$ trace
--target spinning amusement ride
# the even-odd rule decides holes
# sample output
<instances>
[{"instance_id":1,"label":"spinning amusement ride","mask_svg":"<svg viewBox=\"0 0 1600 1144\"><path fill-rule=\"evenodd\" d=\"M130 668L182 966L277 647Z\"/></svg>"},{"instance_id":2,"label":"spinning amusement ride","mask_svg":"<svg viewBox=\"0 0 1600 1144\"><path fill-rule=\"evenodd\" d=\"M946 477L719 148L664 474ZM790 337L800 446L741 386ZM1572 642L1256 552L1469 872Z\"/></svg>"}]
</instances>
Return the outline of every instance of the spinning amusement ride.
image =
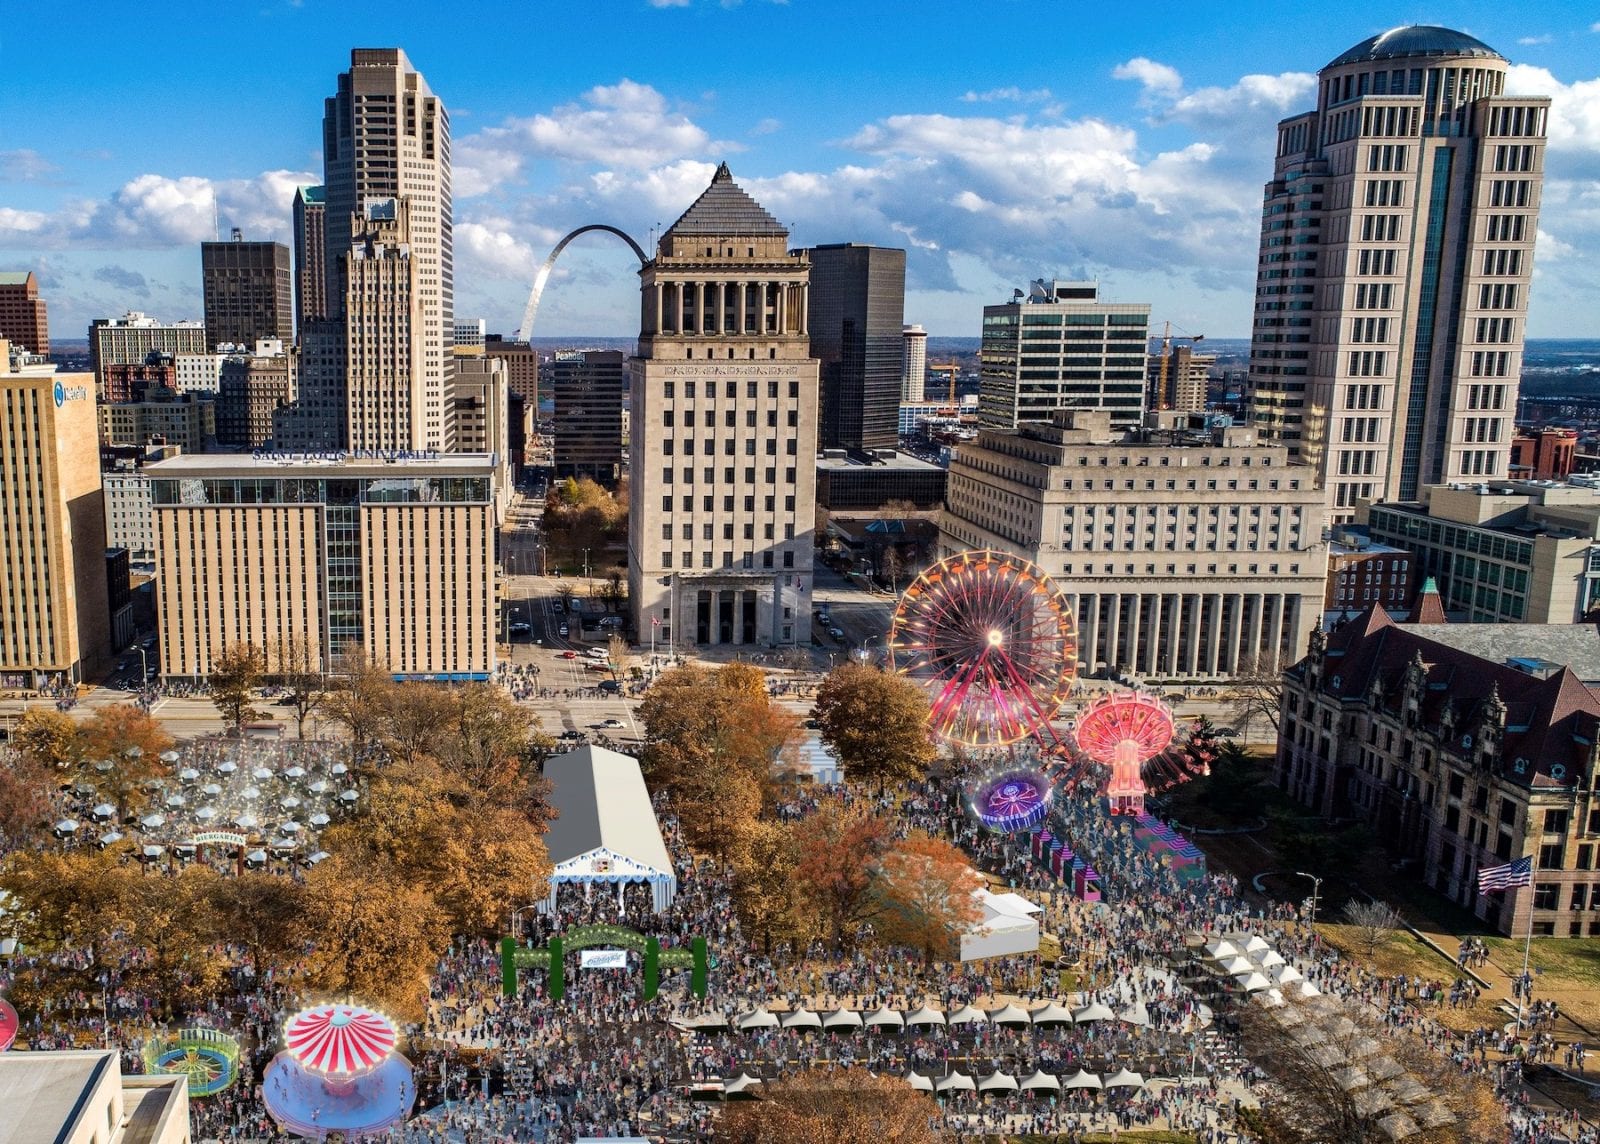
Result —
<instances>
[{"instance_id":1,"label":"spinning amusement ride","mask_svg":"<svg viewBox=\"0 0 1600 1144\"><path fill-rule=\"evenodd\" d=\"M1008 554L984 550L964 552L936 562L912 583L898 602L887 643L892 667L920 684L930 696L930 728L949 743L978 751L1001 752L998 764L970 787L968 801L973 815L988 829L1008 833L1036 829L1049 815L1057 784L1049 770L1084 773L1099 767L1110 772L1103 791L1113 814L1142 814L1144 795L1207 772L1208 750L1172 750L1176 727L1172 711L1155 696L1135 691L1116 692L1091 701L1079 714L1068 743L1051 724L1070 695L1078 661L1077 629L1067 597L1038 566ZM1018 749L1026 742L1049 767L1033 766Z\"/></svg>"}]
</instances>

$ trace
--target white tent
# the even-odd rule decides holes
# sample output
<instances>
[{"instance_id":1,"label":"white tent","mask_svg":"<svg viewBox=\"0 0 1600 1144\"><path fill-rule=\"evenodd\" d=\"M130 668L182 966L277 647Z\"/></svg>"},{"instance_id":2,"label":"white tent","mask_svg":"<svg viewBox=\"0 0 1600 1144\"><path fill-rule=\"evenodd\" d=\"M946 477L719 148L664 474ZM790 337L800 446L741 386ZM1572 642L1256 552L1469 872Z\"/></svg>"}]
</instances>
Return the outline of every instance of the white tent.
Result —
<instances>
[{"instance_id":1,"label":"white tent","mask_svg":"<svg viewBox=\"0 0 1600 1144\"><path fill-rule=\"evenodd\" d=\"M1099 1090L1104 1087L1099 1076L1081 1069L1076 1073L1062 1082L1062 1088L1069 1090L1084 1089Z\"/></svg>"},{"instance_id":2,"label":"white tent","mask_svg":"<svg viewBox=\"0 0 1600 1144\"><path fill-rule=\"evenodd\" d=\"M1018 1091L1018 1082L1014 1076L1000 1072L996 1073L979 1081L976 1089L981 1092Z\"/></svg>"},{"instance_id":3,"label":"white tent","mask_svg":"<svg viewBox=\"0 0 1600 1144\"><path fill-rule=\"evenodd\" d=\"M1041 908L1013 893L996 894L981 887L973 892L980 907L980 915L975 924L960 936L960 960L968 961L991 957L1038 952L1040 934L1038 917Z\"/></svg>"},{"instance_id":4,"label":"white tent","mask_svg":"<svg viewBox=\"0 0 1600 1144\"><path fill-rule=\"evenodd\" d=\"M1056 1076L1036 1070L1033 1074L1022 1081L1018 1087L1023 1091L1060 1091L1062 1086L1060 1081Z\"/></svg>"},{"instance_id":5,"label":"white tent","mask_svg":"<svg viewBox=\"0 0 1600 1144\"><path fill-rule=\"evenodd\" d=\"M827 1015L821 1022L823 1029L860 1029L863 1025L863 1019L858 1011L846 1009L841 1009Z\"/></svg>"},{"instance_id":6,"label":"white tent","mask_svg":"<svg viewBox=\"0 0 1600 1144\"><path fill-rule=\"evenodd\" d=\"M1258 971L1236 974L1234 978L1245 992L1256 992L1269 989L1273 983L1266 976Z\"/></svg>"},{"instance_id":7,"label":"white tent","mask_svg":"<svg viewBox=\"0 0 1600 1144\"><path fill-rule=\"evenodd\" d=\"M815 1012L805 1008L797 1008L784 1016L781 1020L782 1028L822 1028L822 1018Z\"/></svg>"},{"instance_id":8,"label":"white tent","mask_svg":"<svg viewBox=\"0 0 1600 1144\"><path fill-rule=\"evenodd\" d=\"M947 1020L948 1024L952 1026L971 1023L983 1023L987 1021L987 1016L980 1010L972 1006L967 1005L948 1015Z\"/></svg>"},{"instance_id":9,"label":"white tent","mask_svg":"<svg viewBox=\"0 0 1600 1144\"><path fill-rule=\"evenodd\" d=\"M934 1091L934 1083L931 1078L909 1070L904 1078L913 1089L930 1093Z\"/></svg>"},{"instance_id":10,"label":"white tent","mask_svg":"<svg viewBox=\"0 0 1600 1144\"><path fill-rule=\"evenodd\" d=\"M1234 943L1225 939L1215 939L1205 944L1206 956L1214 960L1219 960L1230 957L1239 956L1241 951Z\"/></svg>"},{"instance_id":11,"label":"white tent","mask_svg":"<svg viewBox=\"0 0 1600 1144\"><path fill-rule=\"evenodd\" d=\"M871 1013L864 1019L864 1024L869 1027L885 1026L890 1027L903 1027L905 1023L905 1018L899 1011L885 1007Z\"/></svg>"},{"instance_id":12,"label":"white tent","mask_svg":"<svg viewBox=\"0 0 1600 1144\"><path fill-rule=\"evenodd\" d=\"M1254 954L1266 951L1270 948L1269 943L1259 935L1253 934L1238 933L1228 935L1240 949L1247 954Z\"/></svg>"},{"instance_id":13,"label":"white tent","mask_svg":"<svg viewBox=\"0 0 1600 1144\"><path fill-rule=\"evenodd\" d=\"M741 1015L735 1020L735 1025L740 1031L764 1028L774 1028L779 1027L779 1018L763 1007L759 1007L751 1011Z\"/></svg>"},{"instance_id":14,"label":"white tent","mask_svg":"<svg viewBox=\"0 0 1600 1144\"><path fill-rule=\"evenodd\" d=\"M1219 960L1221 971L1229 975L1237 975L1251 972L1257 968L1256 964L1241 955L1237 955Z\"/></svg>"},{"instance_id":15,"label":"white tent","mask_svg":"<svg viewBox=\"0 0 1600 1144\"><path fill-rule=\"evenodd\" d=\"M943 1012L924 1006L907 1015L904 1019L904 1025L913 1027L923 1025L945 1025L947 1020Z\"/></svg>"},{"instance_id":16,"label":"white tent","mask_svg":"<svg viewBox=\"0 0 1600 1144\"><path fill-rule=\"evenodd\" d=\"M976 1091L976 1084L971 1077L958 1071L938 1080L935 1084L935 1091L939 1092L960 1091Z\"/></svg>"},{"instance_id":17,"label":"white tent","mask_svg":"<svg viewBox=\"0 0 1600 1144\"><path fill-rule=\"evenodd\" d=\"M1072 1014L1069 1009L1055 1001L1051 1001L1041 1008L1032 1011L1031 1018L1033 1024L1037 1026L1073 1024Z\"/></svg>"},{"instance_id":18,"label":"white tent","mask_svg":"<svg viewBox=\"0 0 1600 1144\"><path fill-rule=\"evenodd\" d=\"M1292 965L1286 963L1273 966L1267 971L1267 976L1279 984L1291 983L1303 980L1303 975Z\"/></svg>"},{"instance_id":19,"label":"white tent","mask_svg":"<svg viewBox=\"0 0 1600 1144\"><path fill-rule=\"evenodd\" d=\"M720 1013L710 1012L690 1018L682 1023L684 1027L692 1029L708 1029L729 1028L729 1022L726 1016Z\"/></svg>"},{"instance_id":20,"label":"white tent","mask_svg":"<svg viewBox=\"0 0 1600 1144\"><path fill-rule=\"evenodd\" d=\"M548 899L541 907L546 911L553 910L559 883L615 885L620 902L624 884L643 881L651 885L656 913L665 910L676 896L676 878L637 759L601 748L587 745L545 761L544 776L552 785L549 802L558 815L547 827L545 841L553 868Z\"/></svg>"},{"instance_id":21,"label":"white tent","mask_svg":"<svg viewBox=\"0 0 1600 1144\"><path fill-rule=\"evenodd\" d=\"M1139 1073L1123 1068L1114 1073L1103 1078L1103 1086L1108 1089L1120 1087L1143 1088L1145 1084L1144 1078Z\"/></svg>"},{"instance_id":22,"label":"white tent","mask_svg":"<svg viewBox=\"0 0 1600 1144\"><path fill-rule=\"evenodd\" d=\"M1072 1015L1075 1023L1081 1024L1099 1021L1107 1021L1115 1019L1115 1013L1103 1003L1095 1001L1072 1011Z\"/></svg>"},{"instance_id":23,"label":"white tent","mask_svg":"<svg viewBox=\"0 0 1600 1144\"><path fill-rule=\"evenodd\" d=\"M1268 968L1285 964L1285 959L1276 950L1268 949L1251 955L1259 967Z\"/></svg>"},{"instance_id":24,"label":"white tent","mask_svg":"<svg viewBox=\"0 0 1600 1144\"><path fill-rule=\"evenodd\" d=\"M1121 1010L1117 1015L1117 1019L1127 1024L1144 1027L1148 1027L1151 1023L1148 1011L1143 1002L1135 1001Z\"/></svg>"},{"instance_id":25,"label":"white tent","mask_svg":"<svg viewBox=\"0 0 1600 1144\"><path fill-rule=\"evenodd\" d=\"M996 1025L1031 1025L1031 1019L1027 1011L1014 1003L1009 1003L1003 1007L989 1013L989 1020Z\"/></svg>"},{"instance_id":26,"label":"white tent","mask_svg":"<svg viewBox=\"0 0 1600 1144\"><path fill-rule=\"evenodd\" d=\"M747 1073L741 1072L737 1078L724 1081L723 1088L724 1098L741 1097L747 1099L755 1099L754 1087L762 1083L760 1078L752 1077Z\"/></svg>"}]
</instances>

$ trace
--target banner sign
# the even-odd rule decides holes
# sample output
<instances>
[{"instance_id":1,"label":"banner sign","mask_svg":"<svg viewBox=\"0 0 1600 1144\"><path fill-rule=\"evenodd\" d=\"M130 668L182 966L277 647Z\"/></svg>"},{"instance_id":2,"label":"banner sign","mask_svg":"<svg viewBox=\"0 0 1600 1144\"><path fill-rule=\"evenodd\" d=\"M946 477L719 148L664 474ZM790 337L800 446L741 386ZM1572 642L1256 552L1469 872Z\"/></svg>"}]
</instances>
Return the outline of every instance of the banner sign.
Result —
<instances>
[{"instance_id":1,"label":"banner sign","mask_svg":"<svg viewBox=\"0 0 1600 1144\"><path fill-rule=\"evenodd\" d=\"M596 949L580 951L580 969L627 969L627 951L622 949Z\"/></svg>"}]
</instances>

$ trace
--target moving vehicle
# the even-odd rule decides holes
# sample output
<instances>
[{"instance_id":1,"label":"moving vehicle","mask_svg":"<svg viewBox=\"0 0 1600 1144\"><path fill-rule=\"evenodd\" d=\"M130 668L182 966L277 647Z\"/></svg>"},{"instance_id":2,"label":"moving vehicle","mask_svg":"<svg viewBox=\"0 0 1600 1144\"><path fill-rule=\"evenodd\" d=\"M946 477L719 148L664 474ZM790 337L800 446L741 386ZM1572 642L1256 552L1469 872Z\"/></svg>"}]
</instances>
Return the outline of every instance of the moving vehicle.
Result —
<instances>
[{"instance_id":1,"label":"moving vehicle","mask_svg":"<svg viewBox=\"0 0 1600 1144\"><path fill-rule=\"evenodd\" d=\"M616 680L610 679L600 681L598 687L601 692L607 694L621 694L621 684Z\"/></svg>"},{"instance_id":2,"label":"moving vehicle","mask_svg":"<svg viewBox=\"0 0 1600 1144\"><path fill-rule=\"evenodd\" d=\"M563 623L558 628L558 635L565 638L569 633L569 629L567 624Z\"/></svg>"},{"instance_id":3,"label":"moving vehicle","mask_svg":"<svg viewBox=\"0 0 1600 1144\"><path fill-rule=\"evenodd\" d=\"M570 649L561 651L560 656L561 658L569 660L575 659L578 657L578 653Z\"/></svg>"},{"instance_id":4,"label":"moving vehicle","mask_svg":"<svg viewBox=\"0 0 1600 1144\"><path fill-rule=\"evenodd\" d=\"M586 649L584 653L588 658L604 660L609 658L609 654L605 648L594 646Z\"/></svg>"},{"instance_id":5,"label":"moving vehicle","mask_svg":"<svg viewBox=\"0 0 1600 1144\"><path fill-rule=\"evenodd\" d=\"M525 621L514 621L509 624L509 632L513 635L531 634L532 629L530 624Z\"/></svg>"},{"instance_id":6,"label":"moving vehicle","mask_svg":"<svg viewBox=\"0 0 1600 1144\"><path fill-rule=\"evenodd\" d=\"M602 727L609 729L621 729L624 725L621 721L615 718L608 718L603 721Z\"/></svg>"},{"instance_id":7,"label":"moving vehicle","mask_svg":"<svg viewBox=\"0 0 1600 1144\"><path fill-rule=\"evenodd\" d=\"M830 636L837 640L844 640L844 632L839 627L830 627L828 630Z\"/></svg>"}]
</instances>

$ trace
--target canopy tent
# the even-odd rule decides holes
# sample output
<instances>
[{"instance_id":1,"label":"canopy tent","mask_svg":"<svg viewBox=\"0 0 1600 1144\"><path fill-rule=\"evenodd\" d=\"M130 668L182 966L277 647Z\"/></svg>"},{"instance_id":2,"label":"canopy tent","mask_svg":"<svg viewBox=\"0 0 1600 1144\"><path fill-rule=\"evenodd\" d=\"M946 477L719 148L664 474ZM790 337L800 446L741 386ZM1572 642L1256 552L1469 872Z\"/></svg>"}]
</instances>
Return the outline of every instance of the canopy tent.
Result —
<instances>
[{"instance_id":1,"label":"canopy tent","mask_svg":"<svg viewBox=\"0 0 1600 1144\"><path fill-rule=\"evenodd\" d=\"M989 1013L989 1020L996 1025L1028 1025L1032 1023L1029 1013L1013 1002Z\"/></svg>"},{"instance_id":2,"label":"canopy tent","mask_svg":"<svg viewBox=\"0 0 1600 1144\"><path fill-rule=\"evenodd\" d=\"M1225 939L1215 939L1205 944L1206 957L1216 960L1220 960L1225 958L1239 956L1241 951L1234 943Z\"/></svg>"},{"instance_id":3,"label":"canopy tent","mask_svg":"<svg viewBox=\"0 0 1600 1144\"><path fill-rule=\"evenodd\" d=\"M841 1009L827 1015L822 1021L822 1028L827 1029L860 1029L863 1025L863 1019L858 1011L847 1009Z\"/></svg>"},{"instance_id":4,"label":"canopy tent","mask_svg":"<svg viewBox=\"0 0 1600 1144\"><path fill-rule=\"evenodd\" d=\"M977 1082L977 1090L981 1092L1018 1091L1018 1082L1014 1076L1001 1072L997 1072Z\"/></svg>"},{"instance_id":5,"label":"canopy tent","mask_svg":"<svg viewBox=\"0 0 1600 1144\"><path fill-rule=\"evenodd\" d=\"M1081 1069L1061 1083L1061 1088L1068 1090L1099 1090L1104 1087L1101 1080L1097 1075Z\"/></svg>"},{"instance_id":6,"label":"canopy tent","mask_svg":"<svg viewBox=\"0 0 1600 1144\"><path fill-rule=\"evenodd\" d=\"M970 1005L967 1005L948 1015L947 1020L948 1024L952 1026L971 1023L986 1023L987 1015L980 1010Z\"/></svg>"},{"instance_id":7,"label":"canopy tent","mask_svg":"<svg viewBox=\"0 0 1600 1144\"><path fill-rule=\"evenodd\" d=\"M748 1099L755 1099L756 1095L753 1087L762 1084L761 1078L752 1077L747 1073L741 1072L738 1077L723 1082L723 1093L725 1099L739 1098Z\"/></svg>"},{"instance_id":8,"label":"canopy tent","mask_svg":"<svg viewBox=\"0 0 1600 1144\"><path fill-rule=\"evenodd\" d=\"M1073 1024L1072 1012L1060 1003L1052 1001L1040 1008L1032 1011L1031 1016L1032 1023L1037 1026Z\"/></svg>"},{"instance_id":9,"label":"canopy tent","mask_svg":"<svg viewBox=\"0 0 1600 1144\"><path fill-rule=\"evenodd\" d=\"M1236 974L1234 979L1245 992L1256 992L1269 989L1273 983L1266 976L1258 971Z\"/></svg>"},{"instance_id":10,"label":"canopy tent","mask_svg":"<svg viewBox=\"0 0 1600 1144\"><path fill-rule=\"evenodd\" d=\"M1263 951L1255 952L1250 955L1255 961L1257 965L1263 968L1269 968L1285 964L1285 959L1276 950L1268 949Z\"/></svg>"},{"instance_id":11,"label":"canopy tent","mask_svg":"<svg viewBox=\"0 0 1600 1144\"><path fill-rule=\"evenodd\" d=\"M907 1026L932 1025L947 1025L947 1020L943 1012L924 1006L905 1016L903 1023Z\"/></svg>"},{"instance_id":12,"label":"canopy tent","mask_svg":"<svg viewBox=\"0 0 1600 1144\"><path fill-rule=\"evenodd\" d=\"M1229 975L1247 974L1257 969L1256 964L1239 954L1229 958L1219 959L1221 971Z\"/></svg>"},{"instance_id":13,"label":"canopy tent","mask_svg":"<svg viewBox=\"0 0 1600 1144\"><path fill-rule=\"evenodd\" d=\"M1303 975L1291 965L1287 963L1270 967L1267 971L1267 976L1279 984L1286 984L1303 980Z\"/></svg>"},{"instance_id":14,"label":"canopy tent","mask_svg":"<svg viewBox=\"0 0 1600 1144\"><path fill-rule=\"evenodd\" d=\"M1115 1014L1108 1006L1100 1002L1091 1002L1091 1003L1074 1010L1072 1014L1074 1022L1080 1024L1098 1021L1109 1021L1115 1019Z\"/></svg>"},{"instance_id":15,"label":"canopy tent","mask_svg":"<svg viewBox=\"0 0 1600 1144\"><path fill-rule=\"evenodd\" d=\"M1148 1027L1151 1022L1147 1008L1142 1001L1135 1001L1117 1013L1117 1019L1127 1024L1143 1027Z\"/></svg>"},{"instance_id":16,"label":"canopy tent","mask_svg":"<svg viewBox=\"0 0 1600 1144\"><path fill-rule=\"evenodd\" d=\"M1145 1084L1144 1078L1139 1073L1123 1068L1114 1073L1103 1078L1103 1086L1107 1089L1122 1087L1137 1088L1143 1088Z\"/></svg>"},{"instance_id":17,"label":"canopy tent","mask_svg":"<svg viewBox=\"0 0 1600 1144\"><path fill-rule=\"evenodd\" d=\"M816 1012L803 1008L797 1008L784 1016L780 1021L783 1028L822 1028L822 1019Z\"/></svg>"},{"instance_id":18,"label":"canopy tent","mask_svg":"<svg viewBox=\"0 0 1600 1144\"><path fill-rule=\"evenodd\" d=\"M885 1007L871 1013L865 1019L864 1024L869 1027L885 1026L892 1027L903 1027L905 1023L905 1018L899 1011Z\"/></svg>"},{"instance_id":19,"label":"canopy tent","mask_svg":"<svg viewBox=\"0 0 1600 1144\"><path fill-rule=\"evenodd\" d=\"M960 1091L976 1091L976 1086L972 1077L958 1071L938 1080L935 1084L935 1090L939 1092Z\"/></svg>"},{"instance_id":20,"label":"canopy tent","mask_svg":"<svg viewBox=\"0 0 1600 1144\"><path fill-rule=\"evenodd\" d=\"M1239 932L1228 934L1229 939L1244 953L1251 954L1265 951L1270 948L1269 944L1261 935Z\"/></svg>"},{"instance_id":21,"label":"canopy tent","mask_svg":"<svg viewBox=\"0 0 1600 1144\"><path fill-rule=\"evenodd\" d=\"M960 960L969 961L992 957L1038 952L1040 932L1037 916L1041 911L1040 907L1013 893L995 894L984 888L978 888L973 895L980 908L980 916L960 937Z\"/></svg>"},{"instance_id":22,"label":"canopy tent","mask_svg":"<svg viewBox=\"0 0 1600 1144\"><path fill-rule=\"evenodd\" d=\"M931 1078L909 1070L904 1078L913 1089L930 1093L934 1091L934 1083Z\"/></svg>"},{"instance_id":23,"label":"canopy tent","mask_svg":"<svg viewBox=\"0 0 1600 1144\"><path fill-rule=\"evenodd\" d=\"M763 1028L777 1028L780 1023L778 1017L764 1008L759 1008L738 1016L734 1024L740 1031Z\"/></svg>"},{"instance_id":24,"label":"canopy tent","mask_svg":"<svg viewBox=\"0 0 1600 1144\"><path fill-rule=\"evenodd\" d=\"M642 881L651 885L655 912L665 911L675 897L677 884L672 862L663 840L637 759L589 744L545 761L544 776L551 782L550 804L558 816L548 825L545 841L553 868L548 899L541 908L553 911L559 883L616 884L619 902L625 883Z\"/></svg>"},{"instance_id":25,"label":"canopy tent","mask_svg":"<svg viewBox=\"0 0 1600 1144\"><path fill-rule=\"evenodd\" d=\"M1023 1091L1052 1091L1059 1092L1062 1086L1060 1081L1056 1076L1036 1070L1033 1074L1022 1081L1018 1087Z\"/></svg>"}]
</instances>

